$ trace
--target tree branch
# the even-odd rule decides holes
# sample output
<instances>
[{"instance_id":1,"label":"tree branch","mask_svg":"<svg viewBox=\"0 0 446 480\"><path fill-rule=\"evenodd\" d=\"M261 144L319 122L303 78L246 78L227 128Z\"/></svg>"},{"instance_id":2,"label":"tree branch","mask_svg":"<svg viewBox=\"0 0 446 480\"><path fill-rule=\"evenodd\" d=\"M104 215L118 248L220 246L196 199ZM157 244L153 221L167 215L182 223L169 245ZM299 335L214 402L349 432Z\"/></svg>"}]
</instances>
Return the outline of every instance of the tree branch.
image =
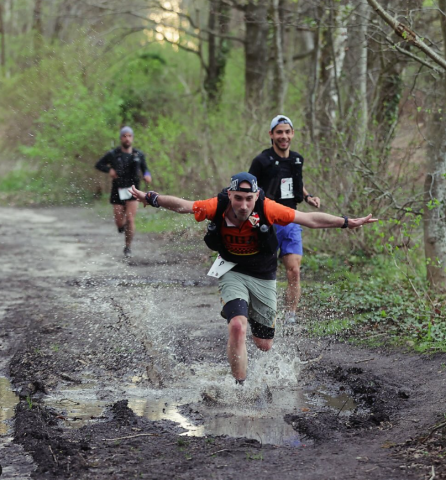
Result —
<instances>
[{"instance_id":1,"label":"tree branch","mask_svg":"<svg viewBox=\"0 0 446 480\"><path fill-rule=\"evenodd\" d=\"M402 48L396 43L392 41L391 37L386 36L385 38L387 42L393 46L397 51L405 55L423 65L426 66L431 69L437 73L441 73L441 71L434 65L428 62L413 54L409 51Z\"/></svg>"},{"instance_id":2,"label":"tree branch","mask_svg":"<svg viewBox=\"0 0 446 480\"><path fill-rule=\"evenodd\" d=\"M446 71L446 60L438 54L422 41L422 39L412 30L406 25L400 22L385 11L381 5L375 0L367 0L368 3L375 11L395 32L399 36L405 41L414 45L432 59L436 64L440 66Z\"/></svg>"},{"instance_id":3,"label":"tree branch","mask_svg":"<svg viewBox=\"0 0 446 480\"><path fill-rule=\"evenodd\" d=\"M198 30L201 32L207 33L216 36L220 38L236 41L244 44L245 40L239 37L234 36L230 35L225 35L213 30L202 28L196 25L190 16L184 13L175 11L175 10L167 8L160 4L158 4L160 9L165 12L175 14L182 18L186 19L194 29Z\"/></svg>"}]
</instances>

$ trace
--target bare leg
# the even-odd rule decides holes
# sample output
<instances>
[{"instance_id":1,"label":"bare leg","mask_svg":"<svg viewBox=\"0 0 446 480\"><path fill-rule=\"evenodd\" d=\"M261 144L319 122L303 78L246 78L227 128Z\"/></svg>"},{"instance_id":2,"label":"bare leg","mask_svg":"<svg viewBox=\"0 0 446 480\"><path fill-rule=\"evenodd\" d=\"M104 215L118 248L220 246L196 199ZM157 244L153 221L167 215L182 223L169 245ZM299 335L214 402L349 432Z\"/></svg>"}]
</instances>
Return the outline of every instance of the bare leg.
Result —
<instances>
[{"instance_id":1,"label":"bare leg","mask_svg":"<svg viewBox=\"0 0 446 480\"><path fill-rule=\"evenodd\" d=\"M246 335L247 327L247 318L241 315L232 318L228 326L229 334L227 349L228 360L231 367L232 374L236 380L245 380L246 376L247 364Z\"/></svg>"},{"instance_id":2,"label":"bare leg","mask_svg":"<svg viewBox=\"0 0 446 480\"><path fill-rule=\"evenodd\" d=\"M296 311L299 300L301 295L300 274L300 269L302 257L301 255L293 254L284 255L282 259L286 269L287 277L288 281L288 285L285 296L285 304L286 310L292 313Z\"/></svg>"},{"instance_id":3,"label":"bare leg","mask_svg":"<svg viewBox=\"0 0 446 480\"><path fill-rule=\"evenodd\" d=\"M113 210L115 223L118 229L123 228L126 222L125 213L125 209L124 205L114 204L113 205Z\"/></svg>"},{"instance_id":4,"label":"bare leg","mask_svg":"<svg viewBox=\"0 0 446 480\"><path fill-rule=\"evenodd\" d=\"M127 201L125 207L125 217L126 221L125 230L125 243L126 247L130 248L131 243L133 239L135 230L135 218L138 206L138 201Z\"/></svg>"}]
</instances>

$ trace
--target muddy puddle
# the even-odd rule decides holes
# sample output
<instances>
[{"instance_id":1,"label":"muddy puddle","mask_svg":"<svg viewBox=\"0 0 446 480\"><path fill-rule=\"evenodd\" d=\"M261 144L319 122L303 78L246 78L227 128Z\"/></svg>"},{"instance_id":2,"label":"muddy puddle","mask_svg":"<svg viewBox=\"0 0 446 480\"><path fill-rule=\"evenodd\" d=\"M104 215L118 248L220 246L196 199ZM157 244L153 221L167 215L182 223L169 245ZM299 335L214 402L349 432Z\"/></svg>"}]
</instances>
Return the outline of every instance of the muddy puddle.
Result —
<instances>
[{"instance_id":1,"label":"muddy puddle","mask_svg":"<svg viewBox=\"0 0 446 480\"><path fill-rule=\"evenodd\" d=\"M302 443L296 431L284 419L284 414L303 411L316 411L329 407L344 415L351 413L356 407L354 400L346 394L336 395L330 394L328 388L311 391L296 387L288 388L270 387L266 384L235 386L231 378L227 378L222 383L205 382L192 385L188 388L180 387L159 390L151 389L131 383L123 387L118 398L112 400L127 399L129 408L137 415L153 421L168 421L176 423L173 429L180 435L204 437L211 436L223 436L253 439L265 444L294 446L299 447ZM92 383L60 390L57 396L45 397L44 404L58 410L67 427L79 428L89 423L106 420L106 407L113 402L98 399L96 387Z\"/></svg>"},{"instance_id":2,"label":"muddy puddle","mask_svg":"<svg viewBox=\"0 0 446 480\"><path fill-rule=\"evenodd\" d=\"M0 377L0 435L6 435L10 427L8 422L14 415L14 409L17 404L19 400L15 393L11 390L11 385L8 379L4 377Z\"/></svg>"}]
</instances>

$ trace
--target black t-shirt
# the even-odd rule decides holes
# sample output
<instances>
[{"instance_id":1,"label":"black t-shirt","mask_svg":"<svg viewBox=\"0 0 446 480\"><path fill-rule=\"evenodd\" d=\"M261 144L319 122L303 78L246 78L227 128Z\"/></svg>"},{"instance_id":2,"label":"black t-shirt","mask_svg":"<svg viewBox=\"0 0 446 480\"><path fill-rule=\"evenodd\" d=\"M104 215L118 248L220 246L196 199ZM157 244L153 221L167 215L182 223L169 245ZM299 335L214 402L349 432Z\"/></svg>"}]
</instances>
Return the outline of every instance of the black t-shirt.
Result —
<instances>
[{"instance_id":1,"label":"black t-shirt","mask_svg":"<svg viewBox=\"0 0 446 480\"><path fill-rule=\"evenodd\" d=\"M303 158L296 152L290 152L289 158L282 158L271 148L264 151L253 160L249 172L257 177L258 184L266 193L268 197L281 204L291 208L295 209L298 201L295 197L294 191L293 164L297 160L303 166ZM274 192L270 191L270 184L274 182L274 166L278 161L279 175L280 180ZM302 170L300 167L300 178L302 178Z\"/></svg>"},{"instance_id":2,"label":"black t-shirt","mask_svg":"<svg viewBox=\"0 0 446 480\"><path fill-rule=\"evenodd\" d=\"M270 254L260 253L250 256L249 262L242 259L232 270L235 272L241 273L255 278L267 280L276 280L277 262L277 252L274 254ZM221 257L225 258L224 253Z\"/></svg>"},{"instance_id":3,"label":"black t-shirt","mask_svg":"<svg viewBox=\"0 0 446 480\"><path fill-rule=\"evenodd\" d=\"M112 167L116 171L118 178L113 180L113 187L124 188L129 187L132 185L139 186L140 171L144 175L149 172L144 155L141 151L133 148L133 153L124 153L119 147L108 152L97 162L95 167L99 170L108 173Z\"/></svg>"}]
</instances>

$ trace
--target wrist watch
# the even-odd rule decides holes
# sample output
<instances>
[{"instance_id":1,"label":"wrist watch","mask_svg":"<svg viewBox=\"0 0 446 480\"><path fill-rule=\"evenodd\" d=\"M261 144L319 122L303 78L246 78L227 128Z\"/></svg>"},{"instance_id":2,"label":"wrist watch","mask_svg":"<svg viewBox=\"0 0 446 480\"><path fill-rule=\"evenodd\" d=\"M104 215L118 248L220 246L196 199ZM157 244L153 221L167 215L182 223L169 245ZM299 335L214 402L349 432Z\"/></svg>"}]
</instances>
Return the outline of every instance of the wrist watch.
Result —
<instances>
[{"instance_id":1,"label":"wrist watch","mask_svg":"<svg viewBox=\"0 0 446 480\"><path fill-rule=\"evenodd\" d=\"M348 217L343 215L342 218L344 218L344 224L340 227L343 228L348 228Z\"/></svg>"},{"instance_id":2,"label":"wrist watch","mask_svg":"<svg viewBox=\"0 0 446 480\"><path fill-rule=\"evenodd\" d=\"M309 194L307 194L307 196L306 194L304 198L305 202L309 203L308 202L307 199L309 198L307 197L313 198L313 195Z\"/></svg>"}]
</instances>

